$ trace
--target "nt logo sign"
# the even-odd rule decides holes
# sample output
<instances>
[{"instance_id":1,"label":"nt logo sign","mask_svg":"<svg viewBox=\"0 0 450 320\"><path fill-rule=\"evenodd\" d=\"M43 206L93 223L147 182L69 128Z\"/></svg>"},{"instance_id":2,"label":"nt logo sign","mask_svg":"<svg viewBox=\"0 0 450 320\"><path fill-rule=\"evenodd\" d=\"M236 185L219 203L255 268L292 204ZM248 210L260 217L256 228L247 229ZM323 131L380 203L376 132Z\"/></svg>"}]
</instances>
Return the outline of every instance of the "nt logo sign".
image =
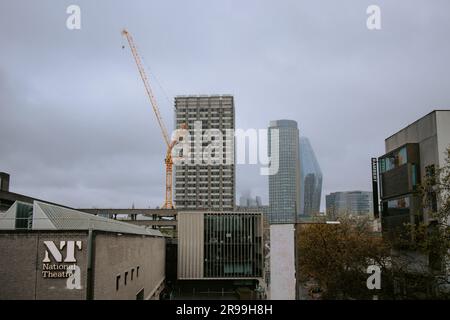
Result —
<instances>
[{"instance_id":1,"label":"nt logo sign","mask_svg":"<svg viewBox=\"0 0 450 320\"><path fill-rule=\"evenodd\" d=\"M56 279L67 278L66 285L66 289L82 289L81 282L81 272L80 268L76 263L77 261L75 255L76 250L82 250L82 241L60 241L58 246L52 241L44 241L45 251L42 267L42 278L51 278ZM64 257L62 251L65 249L66 254Z\"/></svg>"}]
</instances>

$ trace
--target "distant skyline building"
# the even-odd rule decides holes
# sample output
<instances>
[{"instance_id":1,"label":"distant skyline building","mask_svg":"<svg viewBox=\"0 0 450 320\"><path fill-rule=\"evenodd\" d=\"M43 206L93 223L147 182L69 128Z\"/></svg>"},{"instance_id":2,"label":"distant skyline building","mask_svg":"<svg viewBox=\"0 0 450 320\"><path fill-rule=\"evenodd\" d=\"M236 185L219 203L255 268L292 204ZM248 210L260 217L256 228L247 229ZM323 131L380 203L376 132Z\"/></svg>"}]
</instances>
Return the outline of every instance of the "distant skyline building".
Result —
<instances>
[{"instance_id":1,"label":"distant skyline building","mask_svg":"<svg viewBox=\"0 0 450 320\"><path fill-rule=\"evenodd\" d=\"M245 193L239 197L239 206L242 207L251 207L249 208L261 207L262 205L262 201L260 196L258 196L252 197L250 193Z\"/></svg>"},{"instance_id":2,"label":"distant skyline building","mask_svg":"<svg viewBox=\"0 0 450 320\"><path fill-rule=\"evenodd\" d=\"M191 164L175 165L175 205L177 209L199 209L232 210L235 206L235 163L227 163L223 162L218 164ZM176 96L175 101L175 120L177 129L184 123L188 125L188 129L191 137L195 137L195 123L201 121L201 132L197 132L200 136L208 129L218 129L223 135L223 158L229 157L233 160L235 155L234 138L229 139L225 134L226 129L235 129L235 116L233 95L201 95L199 96ZM204 148L210 145L211 141L201 140L201 147ZM197 157L200 155L196 153L194 141L191 145L191 153ZM229 149L230 154L226 154ZM209 138L213 140L214 136Z\"/></svg>"},{"instance_id":3,"label":"distant skyline building","mask_svg":"<svg viewBox=\"0 0 450 320\"><path fill-rule=\"evenodd\" d=\"M344 215L359 216L364 216L373 217L373 196L372 192L364 191L345 191L343 192L337 192L326 195L326 213L328 217L334 219Z\"/></svg>"},{"instance_id":4,"label":"distant skyline building","mask_svg":"<svg viewBox=\"0 0 450 320\"><path fill-rule=\"evenodd\" d=\"M310 216L320 213L320 207L322 188L322 173L320 167L308 138L304 137L300 137L300 177L301 181L300 204L300 216Z\"/></svg>"},{"instance_id":5,"label":"distant skyline building","mask_svg":"<svg viewBox=\"0 0 450 320\"><path fill-rule=\"evenodd\" d=\"M279 166L277 174L269 175L269 223L294 223L300 211L300 165L299 142L299 132L297 122L293 120L278 120L271 121L268 130L268 156L277 158Z\"/></svg>"}]
</instances>

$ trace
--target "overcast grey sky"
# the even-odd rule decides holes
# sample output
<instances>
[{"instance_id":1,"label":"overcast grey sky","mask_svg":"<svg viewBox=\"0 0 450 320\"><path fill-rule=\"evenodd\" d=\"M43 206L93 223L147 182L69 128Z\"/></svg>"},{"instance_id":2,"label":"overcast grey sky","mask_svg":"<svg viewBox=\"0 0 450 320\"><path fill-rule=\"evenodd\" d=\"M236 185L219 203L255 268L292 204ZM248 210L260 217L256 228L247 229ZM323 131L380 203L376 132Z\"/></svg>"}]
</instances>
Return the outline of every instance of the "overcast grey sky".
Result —
<instances>
[{"instance_id":1,"label":"overcast grey sky","mask_svg":"<svg viewBox=\"0 0 450 320\"><path fill-rule=\"evenodd\" d=\"M383 154L385 138L434 109L450 108L450 0L392 0L266 1L259 0L119 1L35 1L1 0L0 5L0 170L11 173L11 191L21 193L75 207L130 207L133 202L139 207L162 205L164 193L164 145L145 92L130 53L119 31L126 26L133 35L148 70L155 73L164 91L160 89L151 75L163 116L170 129L173 123L173 96L180 94L234 94L237 128L266 128L271 119L292 119L298 122L301 135L309 137L324 175L323 194L339 190L370 189L370 157ZM237 170L237 197L247 189L267 200L267 177L259 176L258 165L248 165ZM366 8L373 3L381 7L382 30L370 32L366 27ZM68 30L66 9L71 3L81 6L81 30Z\"/></svg>"}]
</instances>

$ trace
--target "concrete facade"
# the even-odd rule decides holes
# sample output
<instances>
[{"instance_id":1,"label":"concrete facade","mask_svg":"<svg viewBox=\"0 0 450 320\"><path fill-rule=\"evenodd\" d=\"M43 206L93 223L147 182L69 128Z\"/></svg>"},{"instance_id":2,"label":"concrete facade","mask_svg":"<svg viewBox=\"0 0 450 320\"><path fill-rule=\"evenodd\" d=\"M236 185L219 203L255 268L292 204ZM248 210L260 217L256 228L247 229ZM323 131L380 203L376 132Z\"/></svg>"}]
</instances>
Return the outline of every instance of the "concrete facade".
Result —
<instances>
[{"instance_id":1,"label":"concrete facade","mask_svg":"<svg viewBox=\"0 0 450 320\"><path fill-rule=\"evenodd\" d=\"M418 143L420 152L420 171L425 173L425 168L430 165L441 165L445 163L445 151L450 145L450 110L435 110L394 134L389 137L385 140L385 150L386 154L409 143Z\"/></svg>"},{"instance_id":2,"label":"concrete facade","mask_svg":"<svg viewBox=\"0 0 450 320\"><path fill-rule=\"evenodd\" d=\"M37 201L32 204L17 201L4 213L0 213L0 295L0 299L34 299L39 300L66 299L70 300L97 299L157 299L165 283L165 237L158 231L80 212L75 210Z\"/></svg>"},{"instance_id":3,"label":"concrete facade","mask_svg":"<svg viewBox=\"0 0 450 320\"><path fill-rule=\"evenodd\" d=\"M87 298L87 247L87 232L74 231L64 232L52 231L48 232L12 231L0 231L0 268L0 300L20 300L24 299L29 300L81 300ZM45 256L46 248L43 241L52 241L59 246L60 241L69 241L81 241L81 250L77 250L75 255L76 259L76 265L80 267L81 271L81 289L68 289L67 284L67 278L45 278L43 275L43 261Z\"/></svg>"},{"instance_id":4,"label":"concrete facade","mask_svg":"<svg viewBox=\"0 0 450 320\"><path fill-rule=\"evenodd\" d=\"M416 194L417 189L425 177L433 172L438 168L445 165L446 149L450 147L450 110L434 110L428 114L389 137L385 141L385 154L378 159L381 203L382 210L381 217L383 231L387 231L394 235L406 223L429 222L429 209L436 211L439 206L438 200L432 201L434 208L423 208L421 200Z\"/></svg>"},{"instance_id":5,"label":"concrete facade","mask_svg":"<svg viewBox=\"0 0 450 320\"><path fill-rule=\"evenodd\" d=\"M179 238L178 247L178 279L182 280L185 279L200 279L204 277L204 218L203 214L188 213L184 213L178 216L178 240Z\"/></svg>"},{"instance_id":6,"label":"concrete facade","mask_svg":"<svg viewBox=\"0 0 450 320\"><path fill-rule=\"evenodd\" d=\"M165 239L160 237L156 238L136 235L131 235L104 233L100 233L95 236L95 245L94 274L94 282L93 299L136 299L141 291L144 299L153 299L157 298L165 279ZM116 281L118 275L120 277L118 290L116 290ZM125 286L125 278L127 278L127 283Z\"/></svg>"},{"instance_id":7,"label":"concrete facade","mask_svg":"<svg viewBox=\"0 0 450 320\"><path fill-rule=\"evenodd\" d=\"M117 234L105 232L93 232L90 239L89 231L36 231L2 230L0 234L0 256L5 258L0 259L0 300L19 300L23 299L32 300L73 300L96 299L137 299L141 291L143 299L156 299L164 285L165 273L165 239L145 236L125 234ZM51 261L50 265L67 266L73 263L57 263L48 251L45 241L52 241L58 248L63 240L67 244L60 251L63 257L67 256L67 245L68 241L80 241L81 246L75 250L76 265L80 268L80 288L71 288L68 284L68 277L54 278L44 276L45 266L44 260L47 254ZM119 285L117 289L117 276L120 276ZM127 273L127 283L125 286L125 273Z\"/></svg>"},{"instance_id":8,"label":"concrete facade","mask_svg":"<svg viewBox=\"0 0 450 320\"><path fill-rule=\"evenodd\" d=\"M296 300L296 265L295 224L270 224L270 291L269 300Z\"/></svg>"},{"instance_id":9,"label":"concrete facade","mask_svg":"<svg viewBox=\"0 0 450 320\"><path fill-rule=\"evenodd\" d=\"M193 210L197 209L216 210L233 210L235 205L235 166L234 162L235 154L234 137L235 119L233 95L214 95L212 96L176 96L175 101L175 125L177 129L183 124L187 124L192 143L190 147L190 156L203 162L205 153L213 144L218 142L219 146L214 147L215 158L231 159L232 163L227 163L224 159L213 163L201 162L187 163L175 165L175 179L174 183L175 197L175 206L179 209ZM205 135L205 130L220 132L222 137L222 141L218 141L218 137ZM201 122L201 129L196 127L196 123ZM227 129L231 134L227 134Z\"/></svg>"}]
</instances>

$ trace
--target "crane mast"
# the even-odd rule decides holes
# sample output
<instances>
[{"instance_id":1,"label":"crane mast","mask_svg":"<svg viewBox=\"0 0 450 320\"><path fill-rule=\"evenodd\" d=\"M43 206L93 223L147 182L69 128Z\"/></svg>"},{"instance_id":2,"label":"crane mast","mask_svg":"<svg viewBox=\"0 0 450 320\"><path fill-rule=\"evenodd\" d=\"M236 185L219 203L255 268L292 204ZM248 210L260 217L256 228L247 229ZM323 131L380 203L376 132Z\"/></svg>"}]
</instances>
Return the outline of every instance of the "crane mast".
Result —
<instances>
[{"instance_id":1,"label":"crane mast","mask_svg":"<svg viewBox=\"0 0 450 320\"><path fill-rule=\"evenodd\" d=\"M174 207L172 199L172 171L173 167L172 150L178 141L178 137L171 141L167 130L162 119L157 103L150 85L149 81L142 64L141 59L139 55L131 34L125 29L121 32L126 38L143 82L148 96L150 100L153 110L162 133L164 141L167 147L167 150L165 158L166 172L166 180L165 201L162 208L169 209L173 209ZM187 127L183 124L182 127L184 129Z\"/></svg>"}]
</instances>

